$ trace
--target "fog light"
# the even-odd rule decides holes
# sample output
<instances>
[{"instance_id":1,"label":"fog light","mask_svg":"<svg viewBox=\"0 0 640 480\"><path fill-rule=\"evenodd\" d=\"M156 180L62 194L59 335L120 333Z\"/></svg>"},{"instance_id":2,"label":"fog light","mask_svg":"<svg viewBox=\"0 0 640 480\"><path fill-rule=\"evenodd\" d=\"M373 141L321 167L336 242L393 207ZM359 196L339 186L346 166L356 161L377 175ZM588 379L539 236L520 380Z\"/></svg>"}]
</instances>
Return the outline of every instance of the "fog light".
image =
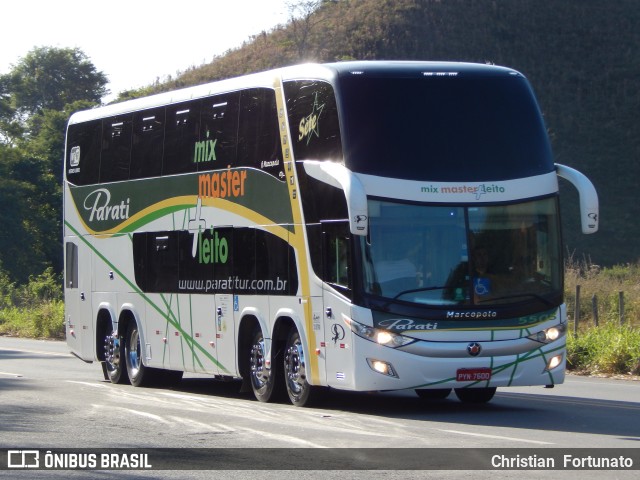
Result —
<instances>
[{"instance_id":1,"label":"fog light","mask_svg":"<svg viewBox=\"0 0 640 480\"><path fill-rule=\"evenodd\" d=\"M384 375L393 377L398 378L397 374L391 364L387 362L368 358L367 361L370 367L375 371L379 373Z\"/></svg>"},{"instance_id":2,"label":"fog light","mask_svg":"<svg viewBox=\"0 0 640 480\"><path fill-rule=\"evenodd\" d=\"M557 367L561 364L563 359L563 355L561 354L553 357L548 361L547 365L546 370L549 371Z\"/></svg>"}]
</instances>

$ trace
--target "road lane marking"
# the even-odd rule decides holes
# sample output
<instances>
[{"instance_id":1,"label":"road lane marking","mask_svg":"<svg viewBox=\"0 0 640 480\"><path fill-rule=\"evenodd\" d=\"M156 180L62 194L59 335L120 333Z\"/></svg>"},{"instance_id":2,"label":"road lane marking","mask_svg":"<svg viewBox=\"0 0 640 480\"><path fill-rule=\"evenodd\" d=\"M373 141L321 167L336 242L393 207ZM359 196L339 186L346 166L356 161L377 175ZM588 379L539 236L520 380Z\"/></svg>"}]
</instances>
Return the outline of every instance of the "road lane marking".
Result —
<instances>
[{"instance_id":1,"label":"road lane marking","mask_svg":"<svg viewBox=\"0 0 640 480\"><path fill-rule=\"evenodd\" d=\"M0 348L0 352L14 352L34 354L41 355L55 356L66 357L70 357L74 356L69 353L50 352L46 351L31 350L15 348Z\"/></svg>"},{"instance_id":2,"label":"road lane marking","mask_svg":"<svg viewBox=\"0 0 640 480\"><path fill-rule=\"evenodd\" d=\"M188 418L175 416L169 416L168 418L174 422L180 424L193 430L199 430L212 432L217 433L236 433L236 429L220 424L212 424L200 422Z\"/></svg>"},{"instance_id":3,"label":"road lane marking","mask_svg":"<svg viewBox=\"0 0 640 480\"><path fill-rule=\"evenodd\" d=\"M8 376L18 378L22 378L23 376L22 374L6 372L0 372L0 375Z\"/></svg>"},{"instance_id":4,"label":"road lane marking","mask_svg":"<svg viewBox=\"0 0 640 480\"><path fill-rule=\"evenodd\" d=\"M268 439L275 442L280 441L289 444L297 445L298 447L311 448L331 448L322 445L289 435L268 432L267 430L260 430L243 427L238 427L236 431L248 434L254 437L264 439Z\"/></svg>"},{"instance_id":5,"label":"road lane marking","mask_svg":"<svg viewBox=\"0 0 640 480\"><path fill-rule=\"evenodd\" d=\"M128 413L146 418L165 424L170 425L171 422L160 416L146 412L127 408L121 407L108 407L113 410L114 408ZM91 405L94 407L100 407L97 405Z\"/></svg>"},{"instance_id":6,"label":"road lane marking","mask_svg":"<svg viewBox=\"0 0 640 480\"><path fill-rule=\"evenodd\" d=\"M95 388L108 388L107 386L99 383L87 382L82 381L66 380L66 382L71 383L78 384Z\"/></svg>"},{"instance_id":7,"label":"road lane marking","mask_svg":"<svg viewBox=\"0 0 640 480\"><path fill-rule=\"evenodd\" d=\"M525 439L503 436L475 433L453 430L437 429L443 432L477 437L494 439L511 441L515 442L530 443L542 445L554 445L554 443L548 442Z\"/></svg>"}]
</instances>

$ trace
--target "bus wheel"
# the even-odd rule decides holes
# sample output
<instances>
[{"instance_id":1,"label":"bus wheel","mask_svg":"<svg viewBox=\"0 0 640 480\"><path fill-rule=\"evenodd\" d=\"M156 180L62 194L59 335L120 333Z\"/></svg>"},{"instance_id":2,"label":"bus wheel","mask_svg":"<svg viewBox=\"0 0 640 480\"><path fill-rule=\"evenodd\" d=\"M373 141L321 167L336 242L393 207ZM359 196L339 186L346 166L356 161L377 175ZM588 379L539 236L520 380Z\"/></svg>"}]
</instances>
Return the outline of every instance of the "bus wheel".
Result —
<instances>
[{"instance_id":1,"label":"bus wheel","mask_svg":"<svg viewBox=\"0 0 640 480\"><path fill-rule=\"evenodd\" d=\"M455 393L459 400L465 403L472 403L476 404L485 403L489 402L493 397L496 392L496 387L491 387L489 388L467 388L455 389Z\"/></svg>"},{"instance_id":2,"label":"bus wheel","mask_svg":"<svg viewBox=\"0 0 640 480\"><path fill-rule=\"evenodd\" d=\"M416 394L423 400L442 400L448 397L452 390L451 388L446 389L415 389Z\"/></svg>"},{"instance_id":3,"label":"bus wheel","mask_svg":"<svg viewBox=\"0 0 640 480\"><path fill-rule=\"evenodd\" d=\"M271 368L267 368L266 361L266 356L263 333L260 327L256 327L253 333L251 346L249 352L250 379L253 392L257 400L261 402L267 402L272 398L276 381L278 364L274 361L271 362Z\"/></svg>"},{"instance_id":4,"label":"bus wheel","mask_svg":"<svg viewBox=\"0 0 640 480\"><path fill-rule=\"evenodd\" d=\"M305 352L298 331L294 328L289 332L285 348L284 365L284 373L287 392L290 400L293 405L302 407L309 404L311 397L316 395L318 388L310 385L307 380L307 366Z\"/></svg>"},{"instance_id":5,"label":"bus wheel","mask_svg":"<svg viewBox=\"0 0 640 480\"><path fill-rule=\"evenodd\" d=\"M128 383L128 377L125 365L124 354L124 343L118 338L116 334L105 336L104 346L106 371L110 381L115 384L122 383Z\"/></svg>"},{"instance_id":6,"label":"bus wheel","mask_svg":"<svg viewBox=\"0 0 640 480\"><path fill-rule=\"evenodd\" d=\"M142 361L142 350L139 332L136 322L132 320L129 323L125 343L125 355L127 372L132 385L138 387L149 383L152 375L152 369L145 367Z\"/></svg>"}]
</instances>

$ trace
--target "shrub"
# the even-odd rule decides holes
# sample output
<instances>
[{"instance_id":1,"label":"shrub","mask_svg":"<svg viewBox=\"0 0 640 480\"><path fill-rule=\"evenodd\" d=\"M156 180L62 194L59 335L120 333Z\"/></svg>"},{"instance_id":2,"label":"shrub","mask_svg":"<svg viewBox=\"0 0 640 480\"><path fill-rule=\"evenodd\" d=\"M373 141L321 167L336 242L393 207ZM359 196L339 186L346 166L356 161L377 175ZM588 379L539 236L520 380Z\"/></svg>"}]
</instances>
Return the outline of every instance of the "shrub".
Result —
<instances>
[{"instance_id":1,"label":"shrub","mask_svg":"<svg viewBox=\"0 0 640 480\"><path fill-rule=\"evenodd\" d=\"M572 332L567 339L567 368L590 374L640 374L640 330L629 325L620 325L614 322L609 322L597 328L593 327L582 330L576 337Z\"/></svg>"},{"instance_id":2,"label":"shrub","mask_svg":"<svg viewBox=\"0 0 640 480\"><path fill-rule=\"evenodd\" d=\"M64 305L62 299L61 283L50 267L40 275L30 277L30 281L25 285L17 287L11 283L6 275L0 271L0 334L5 334L33 338L64 338Z\"/></svg>"}]
</instances>

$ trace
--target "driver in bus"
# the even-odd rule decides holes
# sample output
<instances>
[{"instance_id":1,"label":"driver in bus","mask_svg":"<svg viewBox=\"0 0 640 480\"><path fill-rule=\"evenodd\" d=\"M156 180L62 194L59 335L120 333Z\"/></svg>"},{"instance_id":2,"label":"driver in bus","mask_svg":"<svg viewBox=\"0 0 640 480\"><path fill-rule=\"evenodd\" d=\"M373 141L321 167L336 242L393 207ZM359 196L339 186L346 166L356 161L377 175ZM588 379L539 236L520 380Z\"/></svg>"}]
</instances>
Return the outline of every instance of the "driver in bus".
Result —
<instances>
[{"instance_id":1,"label":"driver in bus","mask_svg":"<svg viewBox=\"0 0 640 480\"><path fill-rule=\"evenodd\" d=\"M482 301L486 297L492 293L496 287L495 283L496 279L495 275L490 271L490 259L488 250L484 247L481 246L474 249L472 259L473 275L472 279L474 296L477 302L478 300Z\"/></svg>"}]
</instances>

